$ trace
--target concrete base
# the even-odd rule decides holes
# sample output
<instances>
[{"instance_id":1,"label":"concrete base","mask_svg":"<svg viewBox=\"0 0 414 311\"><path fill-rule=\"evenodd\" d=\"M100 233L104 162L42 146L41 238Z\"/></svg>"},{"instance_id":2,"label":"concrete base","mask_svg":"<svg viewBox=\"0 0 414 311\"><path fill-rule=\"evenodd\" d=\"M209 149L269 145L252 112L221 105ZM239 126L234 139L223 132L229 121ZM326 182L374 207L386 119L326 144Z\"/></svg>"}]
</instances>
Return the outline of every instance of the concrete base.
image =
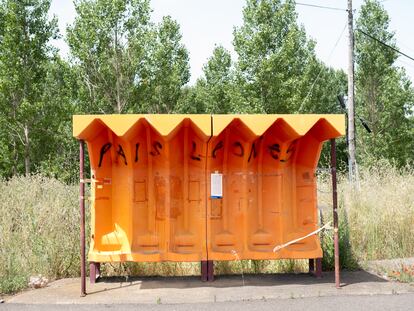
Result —
<instances>
[{"instance_id":1,"label":"concrete base","mask_svg":"<svg viewBox=\"0 0 414 311\"><path fill-rule=\"evenodd\" d=\"M80 278L66 279L53 282L44 289L30 290L6 299L6 303L49 304L110 304L147 303L151 304L168 303L197 303L270 299L283 299L346 295L370 295L410 293L414 292L414 287L407 284L389 282L375 275L370 274L364 271L342 272L342 289L336 289L334 282L334 272L323 273L323 278L317 279L304 274L244 275L244 283L241 275L225 276L216 276L215 282L200 283L199 277L149 278L128 278L128 282L121 278L101 278L100 282L87 286L87 296L83 298L79 297Z\"/></svg>"}]
</instances>

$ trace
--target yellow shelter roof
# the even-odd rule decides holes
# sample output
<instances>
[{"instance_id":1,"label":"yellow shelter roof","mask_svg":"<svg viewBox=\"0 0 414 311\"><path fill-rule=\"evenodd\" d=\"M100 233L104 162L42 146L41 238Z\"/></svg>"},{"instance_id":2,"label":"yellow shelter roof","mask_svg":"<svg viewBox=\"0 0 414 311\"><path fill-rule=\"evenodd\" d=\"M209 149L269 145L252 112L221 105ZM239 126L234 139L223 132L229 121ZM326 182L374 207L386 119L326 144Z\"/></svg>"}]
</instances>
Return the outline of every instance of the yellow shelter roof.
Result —
<instances>
[{"instance_id":1,"label":"yellow shelter roof","mask_svg":"<svg viewBox=\"0 0 414 311\"><path fill-rule=\"evenodd\" d=\"M318 123L323 122L325 127L329 127L329 138L333 138L345 135L345 116L342 114L234 114L220 115L198 114L112 114L108 115L73 115L73 136L79 139L87 139L98 127L105 126L114 132L114 134L120 137L126 135L135 126L142 122L146 122L152 126L161 136L167 137L183 122L190 122L207 137L216 136L220 134L227 126L235 120L242 122L252 133L253 135L260 136L270 127L276 122L283 122L285 126L296 132L298 136L303 136Z\"/></svg>"}]
</instances>

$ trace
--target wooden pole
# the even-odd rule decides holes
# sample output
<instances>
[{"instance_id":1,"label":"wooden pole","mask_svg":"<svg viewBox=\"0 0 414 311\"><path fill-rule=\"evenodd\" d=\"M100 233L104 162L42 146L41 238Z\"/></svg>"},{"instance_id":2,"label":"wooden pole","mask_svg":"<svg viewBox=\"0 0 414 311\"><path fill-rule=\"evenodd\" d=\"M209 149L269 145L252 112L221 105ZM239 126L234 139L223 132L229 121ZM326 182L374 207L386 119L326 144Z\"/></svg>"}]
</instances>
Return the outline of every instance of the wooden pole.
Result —
<instances>
[{"instance_id":1,"label":"wooden pole","mask_svg":"<svg viewBox=\"0 0 414 311\"><path fill-rule=\"evenodd\" d=\"M356 157L355 134L355 118L354 95L354 42L353 21L352 0L348 0L348 22L349 38L348 61L348 142L349 164L349 176L352 183L355 181L356 175Z\"/></svg>"}]
</instances>

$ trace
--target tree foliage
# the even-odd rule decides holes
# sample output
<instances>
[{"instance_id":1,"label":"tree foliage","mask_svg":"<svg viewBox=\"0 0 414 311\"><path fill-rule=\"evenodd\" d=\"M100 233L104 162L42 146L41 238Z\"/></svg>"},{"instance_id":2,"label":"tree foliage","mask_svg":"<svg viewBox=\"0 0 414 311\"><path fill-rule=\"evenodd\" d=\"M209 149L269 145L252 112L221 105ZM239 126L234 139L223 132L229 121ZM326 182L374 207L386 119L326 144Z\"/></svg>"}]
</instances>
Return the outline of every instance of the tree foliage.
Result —
<instances>
[{"instance_id":1,"label":"tree foliage","mask_svg":"<svg viewBox=\"0 0 414 311\"><path fill-rule=\"evenodd\" d=\"M315 42L307 38L304 28L298 24L294 1L290 0L285 1L277 0L247 0L243 13L243 23L241 27L234 29L234 46L238 55L237 72L238 83L242 86L243 95L248 101L247 105L252 105L254 110L269 113L281 113L304 112L306 106L315 111L313 104L319 100L309 91L313 88L312 83L317 77L320 71L324 71L325 75L329 76L330 71L321 63L317 61L314 50ZM322 87L325 93L328 89L324 83L326 79L318 81L318 87Z\"/></svg>"},{"instance_id":2,"label":"tree foliage","mask_svg":"<svg viewBox=\"0 0 414 311\"><path fill-rule=\"evenodd\" d=\"M369 163L382 158L391 160L402 166L408 161L413 161L414 140L413 125L414 91L403 69L396 66L395 62L398 56L396 52L364 34L364 32L391 46L396 47L394 33L389 30L389 16L381 4L375 0L366 0L360 11L360 15L356 23L357 30L356 35L356 43L357 81L356 85L357 103L357 111L369 126L372 132L368 134L363 127L359 131L358 146L360 150L360 157Z\"/></svg>"},{"instance_id":3,"label":"tree foliage","mask_svg":"<svg viewBox=\"0 0 414 311\"><path fill-rule=\"evenodd\" d=\"M220 45L216 46L203 68L203 74L193 86L188 84L190 77L189 54L184 45L179 23L167 15L158 24L152 23L150 0L75 0L76 20L68 27L66 40L70 48L70 59L61 59L50 42L58 37L57 19L47 17L51 0L0 0L0 176L7 176L38 171L69 181L76 175L78 149L75 141L71 136L71 115L75 113L333 113L342 113L336 97L347 92L346 77L344 71L331 68L317 58L315 52L316 42L308 38L304 28L299 24L294 0L246 0L242 24L234 29L233 45L237 56L232 59L231 53ZM410 80L402 69L394 64L398 56L395 52L356 30L356 85L357 113L366 120L373 133L368 133L362 128L357 131L360 160L369 163L384 158L401 165L414 162L414 92ZM392 46L396 46L393 32L389 30L389 17L381 4L376 0L365 0L357 21L357 28ZM339 141L339 163L347 163L345 141Z\"/></svg>"},{"instance_id":4,"label":"tree foliage","mask_svg":"<svg viewBox=\"0 0 414 311\"><path fill-rule=\"evenodd\" d=\"M1 21L0 27L0 100L2 143L1 166L2 174L7 176L24 172L28 175L32 170L33 162L38 163L44 158L44 148L39 142L45 143L51 136L46 137L44 132L47 127L52 130L51 121L60 117L60 106L48 100L48 94L52 90L48 77L55 51L50 44L50 40L56 38L58 33L56 18L49 19L47 14L50 6L50 0L32 0L28 1L4 0L0 2Z\"/></svg>"},{"instance_id":5,"label":"tree foliage","mask_svg":"<svg viewBox=\"0 0 414 311\"><path fill-rule=\"evenodd\" d=\"M142 91L137 96L140 100L140 106L142 111L156 113L170 113L174 112L178 109L177 105L182 93L182 87L189 81L190 75L189 58L187 50L181 42L182 38L180 30L179 24L168 16L163 18L162 22L157 26L153 34L150 49L150 55L146 69L142 77L143 84L139 91Z\"/></svg>"},{"instance_id":6,"label":"tree foliage","mask_svg":"<svg viewBox=\"0 0 414 311\"><path fill-rule=\"evenodd\" d=\"M137 109L134 91L142 82L141 77L146 67L142 65L147 62L151 34L150 11L149 2L145 0L76 0L75 5L77 15L74 24L68 27L67 40L80 78L79 93L84 112L111 113L120 113Z\"/></svg>"},{"instance_id":7,"label":"tree foliage","mask_svg":"<svg viewBox=\"0 0 414 311\"><path fill-rule=\"evenodd\" d=\"M194 88L196 94L193 100L199 104L204 112L211 113L227 113L231 111L233 102L232 99L233 79L232 62L230 53L221 46L217 46L213 51L213 54L203 68L204 77L198 79Z\"/></svg>"}]
</instances>

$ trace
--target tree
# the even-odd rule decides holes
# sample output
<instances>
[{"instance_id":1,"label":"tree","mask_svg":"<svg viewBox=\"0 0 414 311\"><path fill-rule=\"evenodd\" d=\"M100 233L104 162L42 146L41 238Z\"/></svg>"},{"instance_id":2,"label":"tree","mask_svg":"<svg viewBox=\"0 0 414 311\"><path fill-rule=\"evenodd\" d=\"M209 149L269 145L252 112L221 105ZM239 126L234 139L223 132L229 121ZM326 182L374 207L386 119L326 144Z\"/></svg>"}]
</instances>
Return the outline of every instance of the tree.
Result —
<instances>
[{"instance_id":1,"label":"tree","mask_svg":"<svg viewBox=\"0 0 414 311\"><path fill-rule=\"evenodd\" d=\"M150 9L148 0L75 0L75 8L78 14L73 25L68 27L67 38L71 53L78 68L78 73L82 82L79 92L81 98L82 110L91 113L95 112L106 113L118 113L138 110L136 89L143 83L142 77L147 61L151 37Z\"/></svg>"},{"instance_id":2,"label":"tree","mask_svg":"<svg viewBox=\"0 0 414 311\"><path fill-rule=\"evenodd\" d=\"M148 64L145 68L141 78L142 82L141 86L138 90L137 98L140 98L141 107L141 111L155 113L171 113L179 110L178 103L182 94L182 88L189 80L190 76L190 72L188 52L184 45L181 43L182 37L180 30L179 24L169 16L166 16L153 32L149 53Z\"/></svg>"},{"instance_id":3,"label":"tree","mask_svg":"<svg viewBox=\"0 0 414 311\"><path fill-rule=\"evenodd\" d=\"M241 27L235 28L233 44L238 55L235 73L235 83L241 96L237 96L237 109L244 112L275 113L342 113L336 97L346 91L346 76L342 70L334 70L317 59L314 48L316 44L313 40L309 40L303 27L298 25L294 0L246 0L246 5L243 11L243 23ZM341 149L339 163L347 163L342 158L345 154ZM338 147L342 149L346 146L340 141Z\"/></svg>"},{"instance_id":4,"label":"tree","mask_svg":"<svg viewBox=\"0 0 414 311\"><path fill-rule=\"evenodd\" d=\"M10 166L3 167L3 173L7 175L19 173L24 169L25 174L31 173L32 157L36 157L36 151L33 142L42 135L42 124L53 112L54 107L50 106L49 102L43 100L46 87L46 79L48 67L54 52L49 40L57 38L57 19L48 19L48 12L50 5L50 0L32 0L28 1L2 0L0 4L0 14L1 18L0 27L0 95L1 127L2 137L7 143L3 141L2 148L7 151L2 154L1 162L9 163Z\"/></svg>"},{"instance_id":5,"label":"tree","mask_svg":"<svg viewBox=\"0 0 414 311\"><path fill-rule=\"evenodd\" d=\"M206 111L224 113L232 112L247 113L302 113L306 112L317 113L330 113L341 112L336 96L346 91L346 77L343 71L330 68L317 59L314 50L315 42L307 39L304 29L298 26L294 1L262 0L258 1L248 0L244 9L244 22L242 26L235 29L233 43L239 56L237 61L233 67L230 55L226 50L218 45L204 68L204 76L198 80L191 95L191 99L197 107L204 106Z\"/></svg>"},{"instance_id":6,"label":"tree","mask_svg":"<svg viewBox=\"0 0 414 311\"><path fill-rule=\"evenodd\" d=\"M203 67L203 76L198 79L194 86L184 88L182 98L179 102L179 111L186 113L214 113L218 114L235 113L244 113L254 111L243 96L242 89L237 83L234 66L229 52L223 46L216 46L213 51L212 55Z\"/></svg>"},{"instance_id":7,"label":"tree","mask_svg":"<svg viewBox=\"0 0 414 311\"><path fill-rule=\"evenodd\" d=\"M195 96L194 101L201 104L204 112L211 113L227 113L231 111L232 105L231 93L233 76L231 56L229 52L221 46L217 46L213 51L213 54L203 68L204 76L198 79L195 86Z\"/></svg>"},{"instance_id":8,"label":"tree","mask_svg":"<svg viewBox=\"0 0 414 311\"><path fill-rule=\"evenodd\" d=\"M237 72L238 83L243 89L244 97L248 99L249 104L254 106L259 111L270 113L287 113L297 111L304 97L305 90L310 88L312 80L303 79L303 75L314 58L314 42L307 39L304 29L297 24L297 14L295 10L295 2L291 0L284 1L278 0L247 0L243 13L243 25L235 29L233 43L238 54Z\"/></svg>"},{"instance_id":9,"label":"tree","mask_svg":"<svg viewBox=\"0 0 414 311\"><path fill-rule=\"evenodd\" d=\"M346 93L347 87L347 77L343 70L337 70L329 67L315 57L313 56L306 67L302 76L297 85L298 93L298 97L301 98L299 106L294 112L305 113L344 113L338 102L338 95Z\"/></svg>"},{"instance_id":10,"label":"tree","mask_svg":"<svg viewBox=\"0 0 414 311\"><path fill-rule=\"evenodd\" d=\"M43 175L52 176L66 182L73 182L77 181L79 162L78 163L79 147L77 142L72 136L72 115L79 112L77 104L77 91L78 87L75 70L67 62L56 56L49 64L47 70L45 91L43 95L43 101L48 103L52 111L47 114L47 118L43 118L39 124L39 133L42 135L37 135L33 142L38 150L33 158L36 171L41 172Z\"/></svg>"},{"instance_id":11,"label":"tree","mask_svg":"<svg viewBox=\"0 0 414 311\"><path fill-rule=\"evenodd\" d=\"M412 119L414 103L414 91L408 78L403 70L394 65L398 56L395 51L385 46L371 37L375 38L391 46L396 47L394 33L389 30L389 16L381 4L375 0L366 0L360 10L360 14L356 24L356 53L357 71L356 75L357 113L364 118L372 131L368 134L363 127L359 131L358 149L362 152L361 157L368 163L383 158L393 161L402 166L408 161L413 161L414 139L412 128Z\"/></svg>"}]
</instances>

